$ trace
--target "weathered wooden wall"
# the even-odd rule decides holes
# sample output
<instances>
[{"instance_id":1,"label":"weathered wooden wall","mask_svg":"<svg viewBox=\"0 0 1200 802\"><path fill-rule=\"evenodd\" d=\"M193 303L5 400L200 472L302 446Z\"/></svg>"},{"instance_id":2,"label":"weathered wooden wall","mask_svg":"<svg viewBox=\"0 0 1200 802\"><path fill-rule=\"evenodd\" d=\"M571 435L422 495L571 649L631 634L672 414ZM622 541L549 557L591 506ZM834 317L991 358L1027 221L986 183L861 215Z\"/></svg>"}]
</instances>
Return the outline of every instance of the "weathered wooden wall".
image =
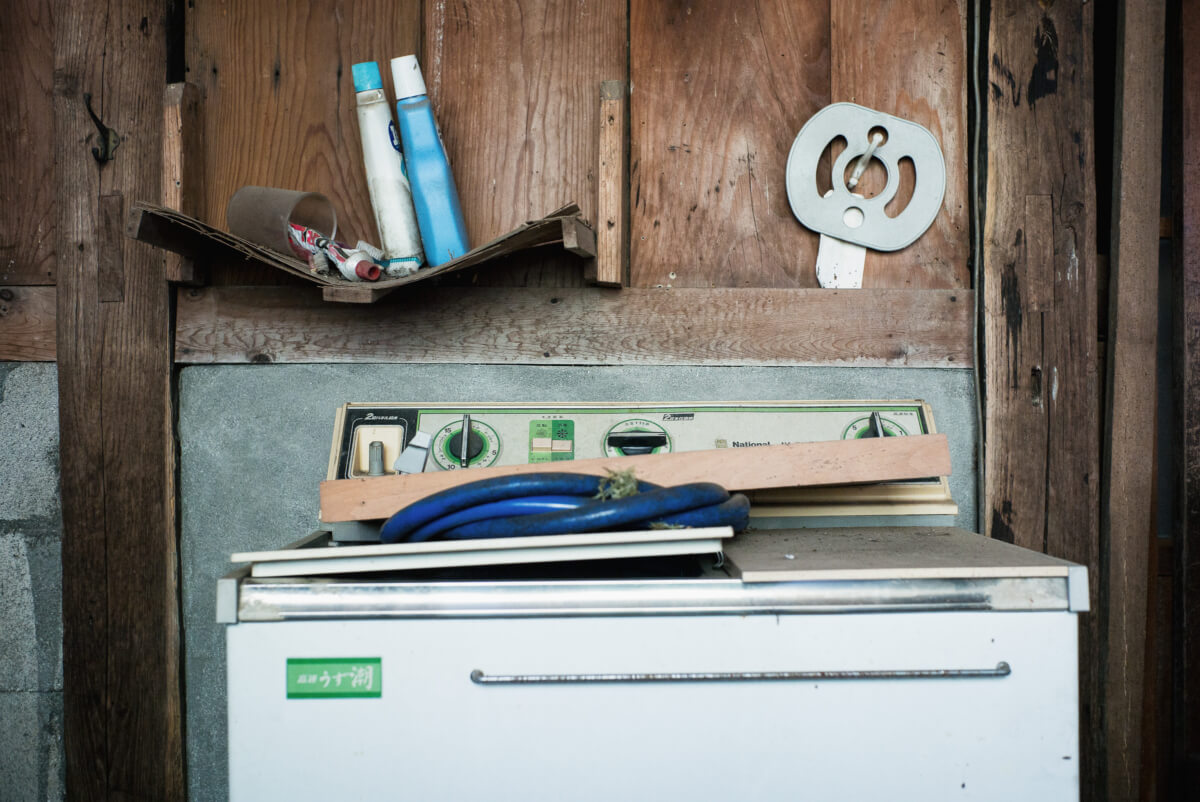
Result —
<instances>
[{"instance_id":1,"label":"weathered wooden wall","mask_svg":"<svg viewBox=\"0 0 1200 802\"><path fill-rule=\"evenodd\" d=\"M240 185L254 183L321 190L337 204L345 233L373 238L349 69L358 60L386 61L405 52L419 53L476 243L570 199L595 217L601 80L629 81L630 284L624 293L583 287L579 265L556 255L521 258L477 276L468 325L444 341L434 313L455 308L455 290L434 288L418 296L428 307L396 302L397 321L424 325L430 346L412 345L402 359L565 363L874 364L945 366L970 362L967 0L719 3L590 0L568 7L545 0L228 2L195 0L186 4L186 77L202 90L203 187L200 216L221 226L226 200ZM6 204L0 212L0 358L52 358L53 288L18 286L58 282L57 310L63 456L68 773L73 795L170 798L181 794L170 375L174 322L159 255L119 237L122 205L159 194L167 34L161 5L126 0L81 6L55 0L25 0L0 21L0 38L34 43L3 50L4 75L21 90L3 94L4 131L29 157L0 161ZM1127 768L1106 779L1108 759L1134 760L1137 747L1117 737L1134 725L1136 693L1127 691L1119 724L1103 718L1105 643L1126 643L1139 623L1129 619L1113 632L1101 618L1100 375L1093 126L1093 4L1031 4L993 0L983 18L984 130L982 282L988 528L992 535L1084 563L1091 568L1094 612L1084 618L1081 692L1085 791L1099 799L1109 778L1137 787ZM796 223L788 207L782 171L792 139L808 116L830 101L849 100L919 120L935 132L947 156L945 212L912 249L868 258L862 305L812 288L817 237ZM182 292L177 357L186 362L397 359L367 335L388 307L366 313L318 303L308 287L229 287L289 283L278 274L236 265L213 265L213 288ZM1194 403L1185 409L1180 597L1196 599L1198 432ZM1185 193L1180 305L1183 398L1194 397L1197 289L1194 197ZM1200 636L1182 608L1186 741L1195 752L1200 706L1185 667L1200 662ZM100 168L90 156L97 130L83 107L83 92L123 140L113 162ZM1185 91L1185 169L1195 172L1196 93ZM1184 0L1184 31L1197 28L1196 2Z\"/></svg>"}]
</instances>

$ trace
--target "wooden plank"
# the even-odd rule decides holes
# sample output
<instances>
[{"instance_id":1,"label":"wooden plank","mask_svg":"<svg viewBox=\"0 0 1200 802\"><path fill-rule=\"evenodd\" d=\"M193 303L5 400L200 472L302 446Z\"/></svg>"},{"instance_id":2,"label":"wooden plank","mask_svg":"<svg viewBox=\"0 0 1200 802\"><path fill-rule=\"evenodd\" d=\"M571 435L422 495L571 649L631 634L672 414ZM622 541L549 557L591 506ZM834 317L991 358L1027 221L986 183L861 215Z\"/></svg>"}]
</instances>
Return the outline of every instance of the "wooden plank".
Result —
<instances>
[{"instance_id":1,"label":"wooden plank","mask_svg":"<svg viewBox=\"0 0 1200 802\"><path fill-rule=\"evenodd\" d=\"M471 245L486 241L524 221L540 217L570 200L579 201L586 219L596 220L599 111L595 90L601 80L626 77L626 3L622 0L583 0L568 4L546 0L468 0L456 3L435 0L426 4L423 73L453 168ZM478 277L478 285L579 286L584 280L571 259L549 253L520 258L512 269Z\"/></svg>"},{"instance_id":2,"label":"wooden plank","mask_svg":"<svg viewBox=\"0 0 1200 802\"><path fill-rule=\"evenodd\" d=\"M899 579L951 579L1021 577L1067 577L1070 563L954 527L836 527L742 533L724 549L731 573L746 582Z\"/></svg>"},{"instance_id":3,"label":"wooden plank","mask_svg":"<svg viewBox=\"0 0 1200 802\"><path fill-rule=\"evenodd\" d=\"M171 515L174 490L170 437L170 301L156 252L117 235L122 280L121 297L103 303L99 261L107 240L103 209L110 197L156 197L161 187L162 88L166 78L165 6L146 0L112 0L103 7L62 1L55 4L55 134L57 253L72 255L60 262L57 311L62 519L64 707L67 795L72 798L184 798L180 686L176 530ZM111 161L99 166L91 150L97 129L85 108L85 93L105 126L115 130L122 140Z\"/></svg>"},{"instance_id":4,"label":"wooden plank","mask_svg":"<svg viewBox=\"0 0 1200 802\"><path fill-rule=\"evenodd\" d=\"M1104 697L1109 799L1140 799L1142 792L1142 738L1148 591L1154 491L1159 258L1158 237L1161 181L1165 0L1126 1L1119 4L1114 141L1113 229L1110 264L1107 394L1101 504L1101 539L1108 544L1107 608L1108 648Z\"/></svg>"},{"instance_id":5,"label":"wooden plank","mask_svg":"<svg viewBox=\"0 0 1200 802\"><path fill-rule=\"evenodd\" d=\"M358 237L378 243L363 165L351 71L354 62L378 60L389 97L393 97L388 61L395 56L419 52L421 3L380 0L282 0L270 3L198 3L187 9L187 47L188 81L203 88L205 99L202 134L205 187L199 219L224 229L226 201L244 184L319 191L331 199L338 213L340 239L353 243ZM211 277L218 284L287 284L290 279L255 266L222 264ZM536 217L555 208L559 203L538 211Z\"/></svg>"},{"instance_id":6,"label":"wooden plank","mask_svg":"<svg viewBox=\"0 0 1200 802\"><path fill-rule=\"evenodd\" d=\"M204 173L201 110L201 91L196 85L185 83L175 83L167 85L164 96L163 167L161 205L194 216L199 213L204 200ZM164 252L163 257L164 273L168 281L192 285L204 284L205 276L203 268L198 268L194 260L171 252Z\"/></svg>"},{"instance_id":7,"label":"wooden plank","mask_svg":"<svg viewBox=\"0 0 1200 802\"><path fill-rule=\"evenodd\" d=\"M5 156L0 159L0 185L3 189L4 204L0 204L0 285L54 284L56 279L55 255L55 209L52 87L54 80L54 33L53 0L20 0L6 4L0 20L0 75L4 76L5 88L0 94L0 141L4 142Z\"/></svg>"},{"instance_id":8,"label":"wooden plank","mask_svg":"<svg viewBox=\"0 0 1200 802\"><path fill-rule=\"evenodd\" d=\"M176 360L187 363L287 362L456 362L552 364L664 364L970 367L973 300L969 291L849 290L626 290L618 294L596 289L474 289L468 304L457 288L419 288L351 312L321 302L312 290L284 288L214 288L181 292L177 318Z\"/></svg>"},{"instance_id":9,"label":"wooden plank","mask_svg":"<svg viewBox=\"0 0 1200 802\"><path fill-rule=\"evenodd\" d=\"M577 256L593 259L597 256L596 234L580 217L570 217L561 219L562 229L562 242L563 248Z\"/></svg>"},{"instance_id":10,"label":"wooden plank","mask_svg":"<svg viewBox=\"0 0 1200 802\"><path fill-rule=\"evenodd\" d=\"M555 463L539 463L354 479L328 480L321 483L321 520L327 522L383 519L422 497L468 482L498 477L561 471L604 476L610 471L634 470L639 480L666 485L712 481L732 491L768 488L818 486L890 481L950 475L951 468L946 435L918 435L902 437L848 440L589 459Z\"/></svg>"},{"instance_id":11,"label":"wooden plank","mask_svg":"<svg viewBox=\"0 0 1200 802\"><path fill-rule=\"evenodd\" d=\"M863 281L865 287L949 288L970 286L967 112L966 0L839 0L831 3L831 101L849 101L919 123L929 129L941 145L946 165L946 188L942 211L928 230L906 250L888 253L867 251ZM855 188L870 197L882 190L888 177L881 163L874 161ZM902 173L900 194L894 203L898 205L911 197L913 176Z\"/></svg>"},{"instance_id":12,"label":"wooden plank","mask_svg":"<svg viewBox=\"0 0 1200 802\"><path fill-rule=\"evenodd\" d=\"M54 361L56 348L55 316L56 298L55 288L47 286L27 287L0 287L0 361Z\"/></svg>"},{"instance_id":13,"label":"wooden plank","mask_svg":"<svg viewBox=\"0 0 1200 802\"><path fill-rule=\"evenodd\" d=\"M630 5L631 94L630 285L634 287L816 287L815 264L818 237L793 218L783 180L789 148L803 124L830 100L829 3L793 3L777 0L732 8L720 3L663 3L656 0L633 0Z\"/></svg>"},{"instance_id":14,"label":"wooden plank","mask_svg":"<svg viewBox=\"0 0 1200 802\"><path fill-rule=\"evenodd\" d=\"M1177 541L1176 574L1178 650L1176 680L1177 742L1181 787L1200 787L1200 49L1188 45L1200 40L1200 0L1185 0L1180 5L1179 42L1181 95L1178 173L1180 234L1176 252L1179 256L1175 292L1175 338L1177 394L1180 404L1178 459L1180 505L1175 526Z\"/></svg>"},{"instance_id":15,"label":"wooden plank","mask_svg":"<svg viewBox=\"0 0 1200 802\"><path fill-rule=\"evenodd\" d=\"M985 197L982 244L983 350L986 419L984 511L987 534L1086 565L1090 573L1091 610L1100 610L1099 507L1099 400L1097 384L1096 233L1092 103L1093 4L1057 4L1048 7L1011 0L997 0L985 12L986 41L980 42L983 73L986 174L980 177ZM1081 775L1086 797L1101 793L1103 772L1103 695L1097 666L1102 664L1100 615L1087 615L1081 626ZM1029 254L1024 244L1027 208L1034 212L1043 201L1026 201L1032 196L1049 196L1051 212L1053 305L1038 312L1033 307L1048 293L1022 284Z\"/></svg>"},{"instance_id":16,"label":"wooden plank","mask_svg":"<svg viewBox=\"0 0 1200 802\"><path fill-rule=\"evenodd\" d=\"M627 111L627 84L623 81L603 81L600 90L599 164L598 171L597 232L599 247L594 265L594 273L587 276L590 282L604 286L623 286L628 267L628 198Z\"/></svg>"}]
</instances>

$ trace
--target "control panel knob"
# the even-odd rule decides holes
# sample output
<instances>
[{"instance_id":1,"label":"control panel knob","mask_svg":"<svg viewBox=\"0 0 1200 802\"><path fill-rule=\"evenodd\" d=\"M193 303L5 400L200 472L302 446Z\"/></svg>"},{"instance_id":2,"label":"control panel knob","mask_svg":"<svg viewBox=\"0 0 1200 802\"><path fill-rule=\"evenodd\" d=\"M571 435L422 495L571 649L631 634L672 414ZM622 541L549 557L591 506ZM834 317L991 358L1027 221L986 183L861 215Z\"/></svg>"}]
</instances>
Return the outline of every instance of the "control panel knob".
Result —
<instances>
[{"instance_id":1,"label":"control panel knob","mask_svg":"<svg viewBox=\"0 0 1200 802\"><path fill-rule=\"evenodd\" d=\"M626 456L650 454L656 449L667 445L668 439L665 432L631 431L609 434L606 441L607 446Z\"/></svg>"},{"instance_id":2,"label":"control panel knob","mask_svg":"<svg viewBox=\"0 0 1200 802\"><path fill-rule=\"evenodd\" d=\"M462 458L463 452L463 430L460 430L451 436L448 443L448 450L459 459L459 463L464 466L477 457L482 451L484 447L483 437L474 429L470 430L468 437L465 462Z\"/></svg>"}]
</instances>

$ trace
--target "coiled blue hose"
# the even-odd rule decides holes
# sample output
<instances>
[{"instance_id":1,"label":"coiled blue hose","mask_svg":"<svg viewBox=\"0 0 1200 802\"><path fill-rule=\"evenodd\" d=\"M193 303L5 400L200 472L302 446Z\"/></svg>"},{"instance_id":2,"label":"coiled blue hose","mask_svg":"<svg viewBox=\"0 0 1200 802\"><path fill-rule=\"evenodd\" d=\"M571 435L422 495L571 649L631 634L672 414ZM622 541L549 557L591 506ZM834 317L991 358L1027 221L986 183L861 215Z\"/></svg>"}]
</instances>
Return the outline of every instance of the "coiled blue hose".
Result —
<instances>
[{"instance_id":1,"label":"coiled blue hose","mask_svg":"<svg viewBox=\"0 0 1200 802\"><path fill-rule=\"evenodd\" d=\"M742 494L730 496L721 486L710 483L697 483L666 488L639 481L639 493L619 499L598 500L594 498L601 481L597 476L582 474L546 473L492 478L441 491L400 510L383 525L380 538L384 543L419 542L435 537L447 539L493 538L590 532L624 528L647 528L653 523L681 526L731 525L739 532L748 524L749 502Z\"/></svg>"}]
</instances>

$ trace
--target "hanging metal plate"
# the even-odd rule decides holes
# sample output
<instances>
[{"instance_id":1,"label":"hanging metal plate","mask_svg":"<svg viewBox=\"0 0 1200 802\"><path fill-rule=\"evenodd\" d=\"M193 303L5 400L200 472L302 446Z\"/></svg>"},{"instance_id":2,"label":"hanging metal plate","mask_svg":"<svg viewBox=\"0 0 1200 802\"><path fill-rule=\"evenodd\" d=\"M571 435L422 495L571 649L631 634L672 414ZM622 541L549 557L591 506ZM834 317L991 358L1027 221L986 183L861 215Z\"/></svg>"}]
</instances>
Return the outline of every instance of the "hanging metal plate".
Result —
<instances>
[{"instance_id":1,"label":"hanging metal plate","mask_svg":"<svg viewBox=\"0 0 1200 802\"><path fill-rule=\"evenodd\" d=\"M880 251L895 251L910 245L931 225L941 208L945 190L946 175L943 154L933 134L919 124L851 103L835 103L821 110L806 123L794 141L786 166L786 187L793 214L808 228L831 237ZM852 194L844 178L847 168L870 149L870 130L882 127L886 132L886 141L871 154L884 164L888 178L884 190L870 199ZM915 170L915 192L903 210L893 218L884 209L899 190L900 162L905 156L912 160ZM840 135L848 144L835 161L832 170L832 192L822 198L817 184L818 163L826 147Z\"/></svg>"}]
</instances>

